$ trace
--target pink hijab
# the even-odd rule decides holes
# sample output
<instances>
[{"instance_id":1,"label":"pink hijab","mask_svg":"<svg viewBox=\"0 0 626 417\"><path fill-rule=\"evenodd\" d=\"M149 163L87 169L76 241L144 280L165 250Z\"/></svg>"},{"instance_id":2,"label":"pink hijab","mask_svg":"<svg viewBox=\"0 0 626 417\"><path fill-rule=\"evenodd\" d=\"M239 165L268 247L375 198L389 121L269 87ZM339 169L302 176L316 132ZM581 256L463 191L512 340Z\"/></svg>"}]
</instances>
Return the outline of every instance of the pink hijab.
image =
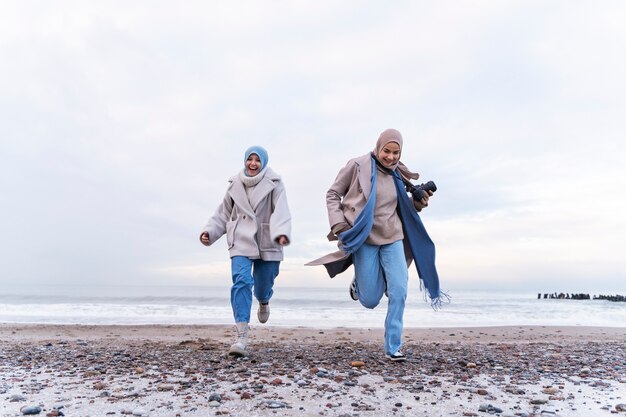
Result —
<instances>
[{"instance_id":1,"label":"pink hijab","mask_svg":"<svg viewBox=\"0 0 626 417\"><path fill-rule=\"evenodd\" d=\"M387 129L381 133L377 141L376 146L374 150L374 155L378 160L378 156L385 145L391 142L396 142L402 151L403 141L401 133L395 129ZM397 168L405 179L413 179L415 180L419 178L419 174L411 171L399 160L398 160L397 164L391 167L392 171Z\"/></svg>"}]
</instances>

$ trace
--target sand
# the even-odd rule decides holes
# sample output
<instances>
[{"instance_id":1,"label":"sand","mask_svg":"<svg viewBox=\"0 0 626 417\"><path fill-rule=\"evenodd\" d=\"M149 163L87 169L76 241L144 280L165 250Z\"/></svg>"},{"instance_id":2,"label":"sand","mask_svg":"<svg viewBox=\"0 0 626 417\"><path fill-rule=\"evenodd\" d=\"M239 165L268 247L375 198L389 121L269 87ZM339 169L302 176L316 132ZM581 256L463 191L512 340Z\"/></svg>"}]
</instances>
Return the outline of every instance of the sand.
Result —
<instances>
[{"instance_id":1,"label":"sand","mask_svg":"<svg viewBox=\"0 0 626 417\"><path fill-rule=\"evenodd\" d=\"M95 416L388 416L579 416L626 415L626 328L524 326L460 328L405 329L403 349L409 359L404 363L392 363L384 358L382 347L383 329L325 329L252 326L249 357L236 359L227 356L226 352L235 334L232 326L99 326L2 324L0 328L0 416L20 416L24 411L41 409L40 415Z\"/></svg>"}]
</instances>

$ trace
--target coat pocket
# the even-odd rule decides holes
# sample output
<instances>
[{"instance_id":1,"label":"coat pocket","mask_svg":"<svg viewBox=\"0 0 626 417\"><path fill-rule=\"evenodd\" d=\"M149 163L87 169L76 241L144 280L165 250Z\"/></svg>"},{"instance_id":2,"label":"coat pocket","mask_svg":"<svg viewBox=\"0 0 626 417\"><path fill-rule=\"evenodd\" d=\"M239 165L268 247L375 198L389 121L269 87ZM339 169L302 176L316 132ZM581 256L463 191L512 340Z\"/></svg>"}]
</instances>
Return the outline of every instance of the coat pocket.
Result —
<instances>
[{"instance_id":1,"label":"coat pocket","mask_svg":"<svg viewBox=\"0 0 626 417\"><path fill-rule=\"evenodd\" d=\"M228 250L234 246L235 236L235 232L237 224L237 220L232 220L226 223L226 234Z\"/></svg>"},{"instance_id":2,"label":"coat pocket","mask_svg":"<svg viewBox=\"0 0 626 417\"><path fill-rule=\"evenodd\" d=\"M269 223L262 223L261 226L260 232L259 247L261 251L280 251L280 246L271 239L270 231L270 227Z\"/></svg>"}]
</instances>

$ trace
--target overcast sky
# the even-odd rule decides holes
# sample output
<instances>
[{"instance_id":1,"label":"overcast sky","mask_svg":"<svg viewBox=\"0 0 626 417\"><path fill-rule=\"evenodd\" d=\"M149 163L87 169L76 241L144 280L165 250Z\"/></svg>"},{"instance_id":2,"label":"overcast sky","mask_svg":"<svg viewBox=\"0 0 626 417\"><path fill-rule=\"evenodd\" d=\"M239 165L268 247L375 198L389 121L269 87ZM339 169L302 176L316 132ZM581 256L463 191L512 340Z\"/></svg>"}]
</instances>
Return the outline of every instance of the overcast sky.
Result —
<instances>
[{"instance_id":1,"label":"overcast sky","mask_svg":"<svg viewBox=\"0 0 626 417\"><path fill-rule=\"evenodd\" d=\"M348 286L350 272L330 280L321 267L303 267L304 263L336 248L324 239L328 229L324 194L340 169L350 158L370 152L382 130L396 127L404 136L403 162L440 187L421 217L437 247L437 263L444 290L490 288L538 291L626 291L626 3L619 1L275 1L179 2L169 1L71 2L1 1L0 16L0 284L139 284L226 285L230 280L230 266L224 238L208 249L200 244L197 235L224 196L228 178L243 168L243 151L252 144L267 148L270 166L284 178L293 218L293 234L279 278L284 286Z\"/></svg>"}]
</instances>

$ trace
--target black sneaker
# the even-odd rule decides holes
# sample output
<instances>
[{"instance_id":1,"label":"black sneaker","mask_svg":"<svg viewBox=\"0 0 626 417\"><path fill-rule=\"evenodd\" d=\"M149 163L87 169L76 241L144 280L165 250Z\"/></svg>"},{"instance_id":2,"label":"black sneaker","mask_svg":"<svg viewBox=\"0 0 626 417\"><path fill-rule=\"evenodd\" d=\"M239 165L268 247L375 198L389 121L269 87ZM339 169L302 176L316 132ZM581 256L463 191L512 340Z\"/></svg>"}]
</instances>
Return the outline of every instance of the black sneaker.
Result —
<instances>
[{"instance_id":1,"label":"black sneaker","mask_svg":"<svg viewBox=\"0 0 626 417\"><path fill-rule=\"evenodd\" d=\"M349 290L350 296L352 300L357 301L358 301L358 294L357 289L356 278L354 277L350 285Z\"/></svg>"},{"instance_id":2,"label":"black sneaker","mask_svg":"<svg viewBox=\"0 0 626 417\"><path fill-rule=\"evenodd\" d=\"M386 358L387 358L394 362L402 362L406 361L406 357L401 351L397 351L397 352L392 354L388 353L386 354Z\"/></svg>"}]
</instances>

